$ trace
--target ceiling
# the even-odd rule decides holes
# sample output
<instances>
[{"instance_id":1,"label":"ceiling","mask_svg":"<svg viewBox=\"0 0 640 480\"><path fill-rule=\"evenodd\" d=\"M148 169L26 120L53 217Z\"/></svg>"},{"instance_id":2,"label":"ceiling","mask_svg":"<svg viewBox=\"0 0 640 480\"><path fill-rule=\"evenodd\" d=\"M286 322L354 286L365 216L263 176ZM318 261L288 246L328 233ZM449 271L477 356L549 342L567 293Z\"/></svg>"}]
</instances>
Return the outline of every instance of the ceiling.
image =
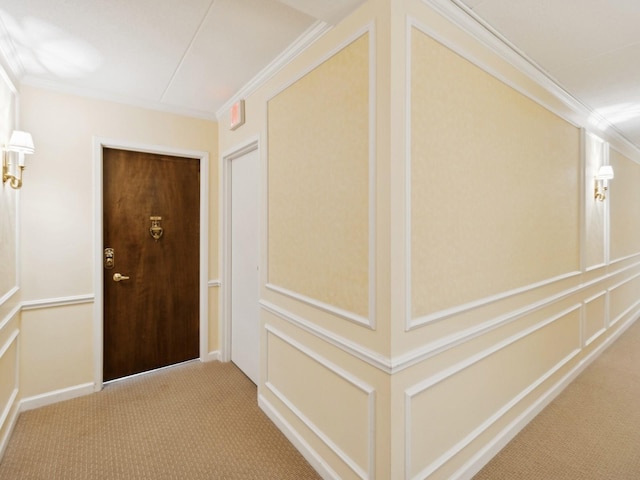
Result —
<instances>
[{"instance_id":1,"label":"ceiling","mask_svg":"<svg viewBox=\"0 0 640 480\"><path fill-rule=\"evenodd\" d=\"M13 75L23 83L154 108L159 108L214 119L219 108L291 44L311 29L333 24L356 8L364 0L7 0L0 2L0 51Z\"/></svg>"},{"instance_id":2,"label":"ceiling","mask_svg":"<svg viewBox=\"0 0 640 480\"><path fill-rule=\"evenodd\" d=\"M484 21L542 69L551 78L573 96L601 117L631 143L640 147L640 1L634 0L453 0L471 9L472 13Z\"/></svg>"},{"instance_id":3,"label":"ceiling","mask_svg":"<svg viewBox=\"0 0 640 480\"><path fill-rule=\"evenodd\" d=\"M212 118L239 91L292 44L312 32L335 24L365 0L109 0L2 0L0 7L0 51L13 75L23 83L207 118ZM441 0L458 5L505 39L574 97L604 118L621 134L640 147L640 1L631 0Z\"/></svg>"}]
</instances>

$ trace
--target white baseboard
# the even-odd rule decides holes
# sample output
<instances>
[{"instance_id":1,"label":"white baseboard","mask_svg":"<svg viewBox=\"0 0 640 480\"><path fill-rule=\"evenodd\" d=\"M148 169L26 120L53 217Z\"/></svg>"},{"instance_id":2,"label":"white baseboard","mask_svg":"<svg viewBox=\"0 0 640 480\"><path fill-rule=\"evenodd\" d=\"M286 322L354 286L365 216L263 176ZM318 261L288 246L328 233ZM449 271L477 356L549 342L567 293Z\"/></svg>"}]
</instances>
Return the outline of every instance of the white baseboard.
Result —
<instances>
[{"instance_id":1,"label":"white baseboard","mask_svg":"<svg viewBox=\"0 0 640 480\"><path fill-rule=\"evenodd\" d=\"M220 351L216 350L218 351L213 351L209 352L201 358L202 362L221 361L221 355Z\"/></svg>"},{"instance_id":2,"label":"white baseboard","mask_svg":"<svg viewBox=\"0 0 640 480\"><path fill-rule=\"evenodd\" d=\"M91 382L42 394L24 398L20 402L20 411L22 412L49 405L63 401L94 393L94 383Z\"/></svg>"},{"instance_id":3,"label":"white baseboard","mask_svg":"<svg viewBox=\"0 0 640 480\"><path fill-rule=\"evenodd\" d=\"M326 463L318 453L314 451L298 432L295 431L292 427L264 396L258 394L258 402L259 406L263 411L311 465L324 480L339 480L340 476Z\"/></svg>"},{"instance_id":4,"label":"white baseboard","mask_svg":"<svg viewBox=\"0 0 640 480\"><path fill-rule=\"evenodd\" d=\"M491 441L459 469L451 478L457 480L469 480L475 475L496 455L531 421L546 407L581 373L607 348L638 319L637 313L610 337L583 359L551 388L504 429Z\"/></svg>"}]
</instances>

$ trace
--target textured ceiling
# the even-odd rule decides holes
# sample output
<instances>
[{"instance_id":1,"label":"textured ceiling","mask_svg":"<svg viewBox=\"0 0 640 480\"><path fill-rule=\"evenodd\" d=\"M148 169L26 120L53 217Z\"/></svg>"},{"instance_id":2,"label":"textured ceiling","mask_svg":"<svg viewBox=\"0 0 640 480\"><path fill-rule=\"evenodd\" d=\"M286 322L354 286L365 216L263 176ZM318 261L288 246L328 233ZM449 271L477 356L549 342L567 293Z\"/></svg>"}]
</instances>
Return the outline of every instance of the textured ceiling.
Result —
<instances>
[{"instance_id":1,"label":"textured ceiling","mask_svg":"<svg viewBox=\"0 0 640 480\"><path fill-rule=\"evenodd\" d=\"M470 8L474 14L488 24L532 60L561 86L584 104L604 118L628 140L638 146L640 141L640 1L636 0L455 0Z\"/></svg>"},{"instance_id":2,"label":"textured ceiling","mask_svg":"<svg viewBox=\"0 0 640 480\"><path fill-rule=\"evenodd\" d=\"M0 4L0 51L13 75L24 83L197 116L212 118L240 90L292 44L304 35L337 22L365 0L98 0L3 0ZM437 0L455 4L501 35L569 93L605 118L616 130L633 143L640 146L640 61L640 0Z\"/></svg>"},{"instance_id":3,"label":"textured ceiling","mask_svg":"<svg viewBox=\"0 0 640 480\"><path fill-rule=\"evenodd\" d=\"M360 4L362 0L164 0L3 0L0 4L0 50L14 76L25 83L156 108L160 108L211 118L227 100L308 30L321 24L337 21Z\"/></svg>"}]
</instances>

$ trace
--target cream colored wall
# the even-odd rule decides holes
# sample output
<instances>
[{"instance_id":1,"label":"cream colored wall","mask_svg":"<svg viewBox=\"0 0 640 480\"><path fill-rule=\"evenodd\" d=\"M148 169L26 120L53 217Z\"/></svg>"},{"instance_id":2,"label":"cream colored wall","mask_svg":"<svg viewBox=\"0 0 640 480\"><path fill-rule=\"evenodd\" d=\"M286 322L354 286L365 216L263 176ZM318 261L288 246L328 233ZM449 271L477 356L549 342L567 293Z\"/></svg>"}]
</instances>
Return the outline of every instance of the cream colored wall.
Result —
<instances>
[{"instance_id":1,"label":"cream colored wall","mask_svg":"<svg viewBox=\"0 0 640 480\"><path fill-rule=\"evenodd\" d=\"M407 290L397 287L407 299L403 322L394 322L393 347L403 361L394 376L392 402L399 407L392 416L392 478L423 478L444 479L466 477L479 469L596 355L640 314L638 246L635 236L637 222L633 213L640 201L631 184L640 170L640 152L632 152L633 159L610 154L616 173L605 204L593 199L593 177L598 167L607 161L609 144L620 140L597 132L580 132L581 127L588 128L588 115L572 110L485 46L446 17L419 0L398 2L398 33L402 27L408 41L393 51L407 59L405 79L392 90L405 99L408 142L404 183L398 182L398 200L404 196L404 208L396 211L408 221L395 244L408 246L391 252L404 265ZM616 182L624 174L628 181Z\"/></svg>"},{"instance_id":2,"label":"cream colored wall","mask_svg":"<svg viewBox=\"0 0 640 480\"><path fill-rule=\"evenodd\" d=\"M62 389L70 389L93 382L93 340L94 252L100 240L94 238L95 219L93 138L98 137L124 142L208 152L210 164L210 185L209 280L218 280L217 192L218 178L217 151L217 127L215 122L95 100L26 86L22 88L21 111L23 128L32 133L37 152L30 157L22 193L21 272L24 288L22 300L33 307L23 313L21 367L24 379L21 396L31 397ZM217 286L210 287L210 332L217 331ZM217 351L217 335L210 333L209 351ZM79 296L81 304L74 304Z\"/></svg>"},{"instance_id":3,"label":"cream colored wall","mask_svg":"<svg viewBox=\"0 0 640 480\"><path fill-rule=\"evenodd\" d=\"M0 188L0 458L4 450L18 411L19 376L20 314L19 308L20 294L17 273L18 258L17 253L18 200L20 193L4 183ZM11 133L16 126L16 119L18 95L12 82L0 74L0 146L4 146L8 143Z\"/></svg>"},{"instance_id":4,"label":"cream colored wall","mask_svg":"<svg viewBox=\"0 0 640 480\"><path fill-rule=\"evenodd\" d=\"M595 268L604 264L606 251L605 238L606 234L605 215L606 202L594 202L594 184L590 185L588 179L593 179L597 173L599 167L605 163L608 148L606 142L592 133L585 133L584 137L585 155L585 183L583 205L584 203L584 230L587 237L583 239L584 245L583 251L584 261L584 268Z\"/></svg>"},{"instance_id":5,"label":"cream colored wall","mask_svg":"<svg viewBox=\"0 0 640 480\"><path fill-rule=\"evenodd\" d=\"M16 258L17 254L16 243L17 201L19 192L13 189L7 183L2 186L0 198L0 244L3 248L0 248L0 298L7 294L16 284ZM15 125L17 96L13 85L0 75L0 146L6 146ZM15 165L17 158L15 153L6 154Z\"/></svg>"},{"instance_id":6,"label":"cream colored wall","mask_svg":"<svg viewBox=\"0 0 640 480\"><path fill-rule=\"evenodd\" d=\"M369 90L369 34L365 33L303 77L268 101L268 283L336 307L369 321Z\"/></svg>"},{"instance_id":7,"label":"cream colored wall","mask_svg":"<svg viewBox=\"0 0 640 480\"><path fill-rule=\"evenodd\" d=\"M629 214L629 210L640 204L640 191L637 187L640 183L640 170L637 163L614 149L610 149L609 162L615 171L615 178L610 183L611 191L608 195L610 200L611 216L610 224L611 234L611 260L618 260L639 253L640 249L640 217Z\"/></svg>"},{"instance_id":8,"label":"cream colored wall","mask_svg":"<svg viewBox=\"0 0 640 480\"><path fill-rule=\"evenodd\" d=\"M273 272L262 282L262 367L259 393L261 406L327 476L335 478L467 478L480 468L596 355L640 314L637 292L640 280L633 213L638 200L632 188L640 154L606 132L588 132L588 114L538 78L532 78L473 34L460 27L465 20L431 8L429 1L411 0L370 1L310 47L246 99L246 124L232 132L220 121L220 148L224 154L258 135L262 154L264 214L263 268L279 262L288 267L286 292L267 284ZM340 200L345 209L354 206L354 197L338 197L340 183L329 174L338 162L358 161L343 154L319 164L332 150L316 140L326 132L339 148L357 140L322 127L325 117L312 106L320 88L304 84L325 67L322 85L339 80L333 68L340 53L366 30L370 28L373 96L370 105L375 176L373 199L375 284L373 329L358 325L326 306L342 308L349 304L332 295L334 287L353 293L363 282L316 285L319 255L331 270L342 254L363 244L362 237L340 237L326 250L310 248L309 258L296 261L312 243L300 229L328 236L327 227L319 228L329 200L302 203L306 216L287 214L301 205L280 204L279 195L299 188L297 203L309 189ZM607 202L594 202L593 174L608 159L609 143L622 145L623 156L612 153L611 162L629 182L612 181ZM351 181L357 193L364 187L366 171ZM313 144L312 165L298 149ZM330 114L345 119L353 111L345 106ZM354 128L352 133L363 141L365 135ZM272 256L273 239L281 250Z\"/></svg>"},{"instance_id":9,"label":"cream colored wall","mask_svg":"<svg viewBox=\"0 0 640 480\"><path fill-rule=\"evenodd\" d=\"M389 376L387 372L389 349L389 254L389 200L386 181L390 171L389 140L388 64L389 39L388 8L385 1L374 0L367 3L318 40L245 99L246 123L235 131L228 130L228 115L219 118L221 158L258 136L263 176L262 190L264 227L263 232L262 271L268 269L261 286L262 315L260 405L325 474L338 478L389 478Z\"/></svg>"}]
</instances>

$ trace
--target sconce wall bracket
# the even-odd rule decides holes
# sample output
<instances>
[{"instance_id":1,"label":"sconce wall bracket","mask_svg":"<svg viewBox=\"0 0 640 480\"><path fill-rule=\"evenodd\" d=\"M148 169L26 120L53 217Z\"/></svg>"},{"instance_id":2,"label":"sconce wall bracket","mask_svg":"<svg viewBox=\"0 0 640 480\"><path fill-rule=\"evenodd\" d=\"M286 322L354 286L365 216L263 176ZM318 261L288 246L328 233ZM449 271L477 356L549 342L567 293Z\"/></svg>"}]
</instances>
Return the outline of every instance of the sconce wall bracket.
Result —
<instances>
[{"instance_id":1,"label":"sconce wall bracket","mask_svg":"<svg viewBox=\"0 0 640 480\"><path fill-rule=\"evenodd\" d=\"M3 151L2 172L2 180L3 184L8 181L11 188L16 189L20 189L22 186L22 178L23 172L25 167L22 165L18 166L18 170L19 174L17 177L10 173L10 165L7 158L8 155L6 150Z\"/></svg>"},{"instance_id":2,"label":"sconce wall bracket","mask_svg":"<svg viewBox=\"0 0 640 480\"><path fill-rule=\"evenodd\" d=\"M602 165L599 169L597 175L595 176L594 197L597 201L604 201L606 198L606 193L608 189L607 181L614 178L614 172L612 166L608 165Z\"/></svg>"}]
</instances>

